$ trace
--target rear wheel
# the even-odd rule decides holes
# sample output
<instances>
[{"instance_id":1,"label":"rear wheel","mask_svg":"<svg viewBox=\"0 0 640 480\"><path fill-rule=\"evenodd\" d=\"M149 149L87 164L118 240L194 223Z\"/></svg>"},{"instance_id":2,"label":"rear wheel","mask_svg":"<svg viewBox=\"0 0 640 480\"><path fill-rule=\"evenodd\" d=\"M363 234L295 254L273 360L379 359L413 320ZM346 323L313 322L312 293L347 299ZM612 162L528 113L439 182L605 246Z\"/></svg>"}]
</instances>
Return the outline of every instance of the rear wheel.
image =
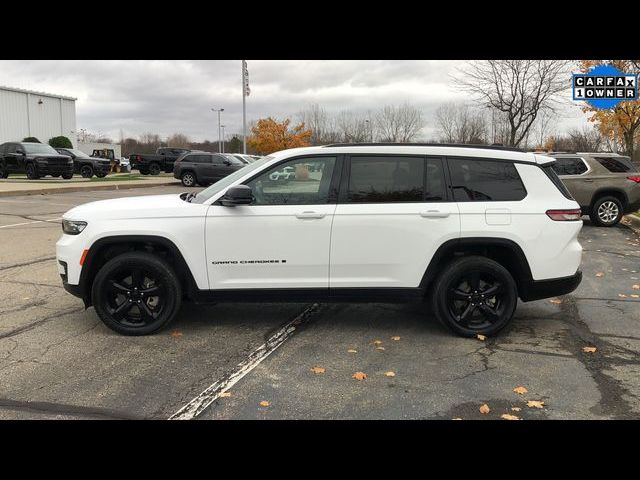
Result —
<instances>
[{"instance_id":1,"label":"rear wheel","mask_svg":"<svg viewBox=\"0 0 640 480\"><path fill-rule=\"evenodd\" d=\"M38 174L36 166L32 163L28 163L26 166L26 172L27 178L31 180L35 180L40 178L40 175Z\"/></svg>"},{"instance_id":2,"label":"rear wheel","mask_svg":"<svg viewBox=\"0 0 640 480\"><path fill-rule=\"evenodd\" d=\"M152 163L149 167L149 173L152 175L159 175L161 171L160 166L156 163Z\"/></svg>"},{"instance_id":3,"label":"rear wheel","mask_svg":"<svg viewBox=\"0 0 640 480\"><path fill-rule=\"evenodd\" d=\"M88 165L83 165L80 170L80 173L83 178L89 178L93 177L94 173L92 166Z\"/></svg>"},{"instance_id":4,"label":"rear wheel","mask_svg":"<svg viewBox=\"0 0 640 480\"><path fill-rule=\"evenodd\" d=\"M62 178L67 180L72 179L73 175L73 173L64 173L66 174L62 174Z\"/></svg>"},{"instance_id":5,"label":"rear wheel","mask_svg":"<svg viewBox=\"0 0 640 480\"><path fill-rule=\"evenodd\" d=\"M107 176L107 172L97 172L96 175L99 178L103 178Z\"/></svg>"},{"instance_id":6,"label":"rear wheel","mask_svg":"<svg viewBox=\"0 0 640 480\"><path fill-rule=\"evenodd\" d=\"M146 168L144 168L139 169L139 172L143 175L147 175L149 174L149 170Z\"/></svg>"},{"instance_id":7,"label":"rear wheel","mask_svg":"<svg viewBox=\"0 0 640 480\"><path fill-rule=\"evenodd\" d=\"M182 184L186 187L192 187L196 185L196 178L194 173L189 171L182 173L181 178Z\"/></svg>"},{"instance_id":8,"label":"rear wheel","mask_svg":"<svg viewBox=\"0 0 640 480\"><path fill-rule=\"evenodd\" d=\"M144 252L130 252L118 256L107 262L97 274L92 287L92 301L98 315L109 328L124 335L148 335L168 325L176 316L181 305L182 289L178 278L168 263L157 256Z\"/></svg>"},{"instance_id":9,"label":"rear wheel","mask_svg":"<svg viewBox=\"0 0 640 480\"><path fill-rule=\"evenodd\" d=\"M479 335L493 335L507 325L513 317L517 303L517 288L512 276L502 265L488 258L477 256L470 256L454 261L446 267L436 282L432 301L434 313L440 322L459 335L469 337Z\"/></svg>"},{"instance_id":10,"label":"rear wheel","mask_svg":"<svg viewBox=\"0 0 640 480\"><path fill-rule=\"evenodd\" d=\"M623 215L623 208L622 204L618 198L611 196L606 196L598 199L594 204L589 215L591 220L595 225L603 227L611 227L619 223Z\"/></svg>"}]
</instances>

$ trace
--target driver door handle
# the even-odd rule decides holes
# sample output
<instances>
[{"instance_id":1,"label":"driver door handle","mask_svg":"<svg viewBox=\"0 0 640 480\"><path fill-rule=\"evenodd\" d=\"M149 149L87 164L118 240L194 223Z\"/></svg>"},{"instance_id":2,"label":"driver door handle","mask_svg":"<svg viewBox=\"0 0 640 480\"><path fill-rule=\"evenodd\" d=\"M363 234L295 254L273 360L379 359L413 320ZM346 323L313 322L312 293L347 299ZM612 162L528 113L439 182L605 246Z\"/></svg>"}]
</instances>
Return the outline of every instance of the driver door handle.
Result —
<instances>
[{"instance_id":1,"label":"driver door handle","mask_svg":"<svg viewBox=\"0 0 640 480\"><path fill-rule=\"evenodd\" d=\"M424 211L420 212L420 216L426 218L444 218L449 217L450 213L448 212L444 212L437 210L426 210L428 211Z\"/></svg>"},{"instance_id":2,"label":"driver door handle","mask_svg":"<svg viewBox=\"0 0 640 480\"><path fill-rule=\"evenodd\" d=\"M319 219L324 218L326 214L324 213L320 213L312 211L304 211L296 214L296 218L301 219Z\"/></svg>"}]
</instances>

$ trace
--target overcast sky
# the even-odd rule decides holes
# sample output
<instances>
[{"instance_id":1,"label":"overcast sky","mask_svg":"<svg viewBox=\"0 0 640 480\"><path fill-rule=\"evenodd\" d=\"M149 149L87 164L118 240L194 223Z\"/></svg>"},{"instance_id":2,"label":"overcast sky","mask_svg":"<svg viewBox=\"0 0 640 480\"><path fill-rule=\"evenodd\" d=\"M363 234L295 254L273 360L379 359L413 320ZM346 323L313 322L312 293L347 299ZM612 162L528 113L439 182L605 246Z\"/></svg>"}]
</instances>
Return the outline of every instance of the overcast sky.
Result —
<instances>
[{"instance_id":1,"label":"overcast sky","mask_svg":"<svg viewBox=\"0 0 640 480\"><path fill-rule=\"evenodd\" d=\"M119 139L121 128L126 136L136 136L147 131L165 136L179 132L197 141L217 139L217 116L210 108L223 108L222 121L229 136L242 130L241 61L131 61L0 61L0 85L22 88L77 97L77 127ZM318 103L332 113L345 109L357 111L374 110L384 105L408 102L422 110L426 124L421 136L424 141L435 138L433 111L444 101L469 101L468 97L451 86L451 78L465 62L459 61L393 61L371 60L349 61L344 60L330 61L311 60L287 61L248 60L251 94L247 100L247 121L268 116L280 118L291 117L311 103ZM558 124L558 131L586 125L584 114L568 100Z\"/></svg>"}]
</instances>

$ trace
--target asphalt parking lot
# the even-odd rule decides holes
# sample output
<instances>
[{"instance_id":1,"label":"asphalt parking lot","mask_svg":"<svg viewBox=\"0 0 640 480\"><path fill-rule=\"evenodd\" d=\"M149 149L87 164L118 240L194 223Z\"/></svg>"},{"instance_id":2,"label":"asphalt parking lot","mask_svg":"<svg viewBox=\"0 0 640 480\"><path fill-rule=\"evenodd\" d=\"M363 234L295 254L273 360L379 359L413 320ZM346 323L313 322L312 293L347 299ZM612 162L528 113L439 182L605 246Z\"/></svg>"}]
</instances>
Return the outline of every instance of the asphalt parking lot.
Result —
<instances>
[{"instance_id":1,"label":"asphalt parking lot","mask_svg":"<svg viewBox=\"0 0 640 480\"><path fill-rule=\"evenodd\" d=\"M123 337L102 326L93 309L84 310L81 301L63 291L54 258L62 214L72 206L98 199L185 191L177 185L130 190L67 193L0 198L0 289L4 301L0 305L0 419L108 418L170 418L195 399L202 408L196 419L500 419L504 413L523 419L623 419L640 418L640 291L632 287L640 283L640 237L622 225L609 229L591 227L587 218L580 238L584 248L582 285L572 294L558 299L519 304L513 323L497 337L484 340L458 338L441 328L423 305L368 304L224 304L209 306L186 305L170 329L149 337ZM266 341L269 354L259 363L251 361ZM223 396L218 395L220 382L236 381ZM543 409L526 406L530 400L544 402ZM366 373L366 380L353 379L355 372ZM478 407L487 403L490 413L481 414ZM520 385L528 390L522 395L512 390ZM595 352L584 352L583 347L595 347Z\"/></svg>"}]
</instances>

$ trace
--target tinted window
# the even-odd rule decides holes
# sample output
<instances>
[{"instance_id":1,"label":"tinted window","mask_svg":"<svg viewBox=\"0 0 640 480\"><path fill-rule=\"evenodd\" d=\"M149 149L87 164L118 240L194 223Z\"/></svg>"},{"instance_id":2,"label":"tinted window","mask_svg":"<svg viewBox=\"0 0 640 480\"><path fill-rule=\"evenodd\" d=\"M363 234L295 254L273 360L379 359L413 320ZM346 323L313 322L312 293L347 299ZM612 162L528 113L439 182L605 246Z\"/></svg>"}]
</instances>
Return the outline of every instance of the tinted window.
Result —
<instances>
[{"instance_id":1,"label":"tinted window","mask_svg":"<svg viewBox=\"0 0 640 480\"><path fill-rule=\"evenodd\" d=\"M443 163L441 159L428 158L427 161L426 184L425 201L431 201L436 202L445 200L445 185Z\"/></svg>"},{"instance_id":2,"label":"tinted window","mask_svg":"<svg viewBox=\"0 0 640 480\"><path fill-rule=\"evenodd\" d=\"M353 203L421 202L424 198L424 171L425 161L423 157L414 157L394 156L377 157L351 156L349 186L347 194L347 201Z\"/></svg>"},{"instance_id":3,"label":"tinted window","mask_svg":"<svg viewBox=\"0 0 640 480\"><path fill-rule=\"evenodd\" d=\"M565 197L571 200L573 200L572 196L564 184L558 176L554 168L555 164L549 164L551 165L546 165L542 167L543 170L548 177Z\"/></svg>"},{"instance_id":4,"label":"tinted window","mask_svg":"<svg viewBox=\"0 0 640 480\"><path fill-rule=\"evenodd\" d=\"M220 155L211 155L212 161L212 163L217 164L223 164L224 162L224 157Z\"/></svg>"},{"instance_id":5,"label":"tinted window","mask_svg":"<svg viewBox=\"0 0 640 480\"><path fill-rule=\"evenodd\" d=\"M585 173L588 169L585 163L581 158L571 157L556 157L556 163L552 167L558 175L579 175Z\"/></svg>"},{"instance_id":6,"label":"tinted window","mask_svg":"<svg viewBox=\"0 0 640 480\"><path fill-rule=\"evenodd\" d=\"M211 156L207 155L188 155L182 160L185 162L189 162L202 164L207 163L211 163Z\"/></svg>"},{"instance_id":7,"label":"tinted window","mask_svg":"<svg viewBox=\"0 0 640 480\"><path fill-rule=\"evenodd\" d=\"M616 173L620 173L635 172L636 170L630 160L626 157L594 157L596 161L606 168L610 172Z\"/></svg>"},{"instance_id":8,"label":"tinted window","mask_svg":"<svg viewBox=\"0 0 640 480\"><path fill-rule=\"evenodd\" d=\"M516 201L521 200L527 195L523 184L513 163L505 161L497 161L473 159L449 159L449 165L455 201Z\"/></svg>"},{"instance_id":9,"label":"tinted window","mask_svg":"<svg viewBox=\"0 0 640 480\"><path fill-rule=\"evenodd\" d=\"M331 180L337 157L317 157L315 158L299 158L280 164L264 173L247 183L251 188L255 198L254 205L297 205L324 204L328 203Z\"/></svg>"}]
</instances>

